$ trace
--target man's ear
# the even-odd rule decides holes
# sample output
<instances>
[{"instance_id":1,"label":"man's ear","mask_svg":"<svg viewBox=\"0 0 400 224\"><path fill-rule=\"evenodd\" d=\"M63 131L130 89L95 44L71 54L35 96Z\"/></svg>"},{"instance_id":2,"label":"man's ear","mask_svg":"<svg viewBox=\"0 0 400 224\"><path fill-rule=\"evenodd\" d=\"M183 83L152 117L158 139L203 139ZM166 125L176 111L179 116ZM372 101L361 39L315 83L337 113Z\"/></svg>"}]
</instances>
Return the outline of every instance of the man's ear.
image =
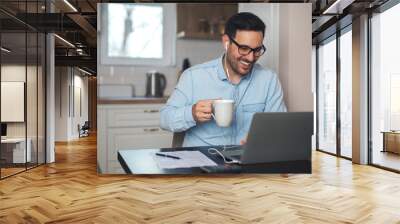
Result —
<instances>
[{"instance_id":1,"label":"man's ear","mask_svg":"<svg viewBox=\"0 0 400 224\"><path fill-rule=\"evenodd\" d=\"M222 42L225 50L229 49L228 48L229 42L229 38L225 33L222 37Z\"/></svg>"}]
</instances>

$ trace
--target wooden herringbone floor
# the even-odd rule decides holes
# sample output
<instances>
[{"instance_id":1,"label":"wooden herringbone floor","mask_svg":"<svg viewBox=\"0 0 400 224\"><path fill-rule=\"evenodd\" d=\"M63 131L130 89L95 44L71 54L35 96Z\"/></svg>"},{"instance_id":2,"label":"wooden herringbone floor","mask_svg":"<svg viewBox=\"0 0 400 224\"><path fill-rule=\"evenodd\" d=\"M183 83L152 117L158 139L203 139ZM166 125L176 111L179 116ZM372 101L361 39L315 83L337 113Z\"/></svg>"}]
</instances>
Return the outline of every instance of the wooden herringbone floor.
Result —
<instances>
[{"instance_id":1,"label":"wooden herringbone floor","mask_svg":"<svg viewBox=\"0 0 400 224\"><path fill-rule=\"evenodd\" d=\"M98 176L96 172L96 139L92 137L67 144L58 144L56 152L57 163L40 167L7 179L0 181L0 223L175 223L348 223L400 223L400 175L375 168L366 166L352 165L351 162L318 152L313 153L313 175L292 175L285 177L278 175L228 175L206 176Z\"/></svg>"}]
</instances>

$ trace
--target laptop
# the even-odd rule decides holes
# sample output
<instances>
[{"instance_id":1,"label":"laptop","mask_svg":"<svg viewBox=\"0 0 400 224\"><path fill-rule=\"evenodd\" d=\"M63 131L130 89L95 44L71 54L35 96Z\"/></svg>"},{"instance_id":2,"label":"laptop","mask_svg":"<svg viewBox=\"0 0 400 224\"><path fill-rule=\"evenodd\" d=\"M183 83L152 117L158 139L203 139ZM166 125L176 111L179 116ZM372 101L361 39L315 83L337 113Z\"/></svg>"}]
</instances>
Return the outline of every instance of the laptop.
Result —
<instances>
[{"instance_id":1,"label":"laptop","mask_svg":"<svg viewBox=\"0 0 400 224\"><path fill-rule=\"evenodd\" d=\"M311 160L311 149L313 130L313 112L275 112L271 113L256 113L253 117L248 136L247 143L240 147L233 150L226 150L221 152L225 157L228 160L241 164L248 164L265 163L289 161Z\"/></svg>"}]
</instances>

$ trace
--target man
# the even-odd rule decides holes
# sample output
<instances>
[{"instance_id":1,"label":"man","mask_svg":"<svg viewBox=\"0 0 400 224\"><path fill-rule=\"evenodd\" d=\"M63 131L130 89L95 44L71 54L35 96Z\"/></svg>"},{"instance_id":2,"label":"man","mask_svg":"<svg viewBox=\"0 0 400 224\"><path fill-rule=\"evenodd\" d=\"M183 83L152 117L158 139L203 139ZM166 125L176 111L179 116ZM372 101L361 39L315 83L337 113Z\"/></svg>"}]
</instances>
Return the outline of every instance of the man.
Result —
<instances>
[{"instance_id":1,"label":"man","mask_svg":"<svg viewBox=\"0 0 400 224\"><path fill-rule=\"evenodd\" d=\"M236 14L229 19L225 26L225 33L222 38L222 42L225 49L225 53L220 58L198 65L186 70L181 77L166 105L161 111L161 127L172 132L185 132L183 146L223 145L244 143L248 132L253 115L257 112L283 112L287 110L283 100L283 93L277 76L273 71L263 68L255 62L264 54L266 49L263 43L265 24L258 17L251 13L246 12ZM212 102L216 99L233 99L235 103L234 119L230 127L226 128L218 127L212 117Z\"/></svg>"}]
</instances>

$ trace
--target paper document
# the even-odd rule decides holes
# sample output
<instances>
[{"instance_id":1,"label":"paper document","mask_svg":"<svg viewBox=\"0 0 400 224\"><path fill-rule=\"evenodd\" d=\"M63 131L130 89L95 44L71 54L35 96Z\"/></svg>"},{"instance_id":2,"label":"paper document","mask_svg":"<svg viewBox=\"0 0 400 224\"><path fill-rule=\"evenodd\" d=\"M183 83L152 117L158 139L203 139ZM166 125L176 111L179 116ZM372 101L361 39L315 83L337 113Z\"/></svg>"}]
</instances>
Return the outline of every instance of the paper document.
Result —
<instances>
[{"instance_id":1,"label":"paper document","mask_svg":"<svg viewBox=\"0 0 400 224\"><path fill-rule=\"evenodd\" d=\"M163 169L186 168L194 167L213 166L217 166L217 164L205 155L199 151L176 151L172 152L160 152L160 153L171 156L178 157L181 159L167 158L169 157L158 156L154 154L154 158L159 168Z\"/></svg>"}]
</instances>

